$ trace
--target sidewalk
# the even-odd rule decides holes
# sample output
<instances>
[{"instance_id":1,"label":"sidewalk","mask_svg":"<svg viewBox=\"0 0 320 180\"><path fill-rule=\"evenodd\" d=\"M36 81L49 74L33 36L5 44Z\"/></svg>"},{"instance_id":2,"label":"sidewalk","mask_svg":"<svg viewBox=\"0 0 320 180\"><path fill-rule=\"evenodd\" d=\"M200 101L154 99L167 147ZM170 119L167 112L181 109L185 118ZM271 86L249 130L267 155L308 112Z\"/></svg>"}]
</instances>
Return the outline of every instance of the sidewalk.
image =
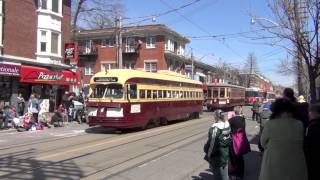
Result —
<instances>
[{"instance_id":1,"label":"sidewalk","mask_svg":"<svg viewBox=\"0 0 320 180\"><path fill-rule=\"evenodd\" d=\"M247 118L246 123L246 129L249 141L250 141L251 147L252 152L248 153L245 157L245 175L244 180L257 180L259 176L261 160L262 160L262 155L259 151L257 144L258 140L258 136L257 135L259 131L259 126L256 122L251 120L251 118ZM195 172L191 175L189 179L196 180L212 180L213 176L209 169L209 165L207 163L203 163L203 166L202 166Z\"/></svg>"}]
</instances>

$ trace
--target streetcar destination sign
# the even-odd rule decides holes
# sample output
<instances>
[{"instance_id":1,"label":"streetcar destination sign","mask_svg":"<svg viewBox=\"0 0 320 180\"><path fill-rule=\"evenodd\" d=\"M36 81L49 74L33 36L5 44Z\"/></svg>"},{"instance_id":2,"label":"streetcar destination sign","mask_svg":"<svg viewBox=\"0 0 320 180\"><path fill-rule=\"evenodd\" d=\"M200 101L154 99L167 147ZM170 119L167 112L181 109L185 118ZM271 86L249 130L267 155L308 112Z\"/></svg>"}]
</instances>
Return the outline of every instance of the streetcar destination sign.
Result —
<instances>
[{"instance_id":1,"label":"streetcar destination sign","mask_svg":"<svg viewBox=\"0 0 320 180\"><path fill-rule=\"evenodd\" d=\"M95 77L94 80L94 82L117 82L118 80L118 78L116 77Z\"/></svg>"}]
</instances>

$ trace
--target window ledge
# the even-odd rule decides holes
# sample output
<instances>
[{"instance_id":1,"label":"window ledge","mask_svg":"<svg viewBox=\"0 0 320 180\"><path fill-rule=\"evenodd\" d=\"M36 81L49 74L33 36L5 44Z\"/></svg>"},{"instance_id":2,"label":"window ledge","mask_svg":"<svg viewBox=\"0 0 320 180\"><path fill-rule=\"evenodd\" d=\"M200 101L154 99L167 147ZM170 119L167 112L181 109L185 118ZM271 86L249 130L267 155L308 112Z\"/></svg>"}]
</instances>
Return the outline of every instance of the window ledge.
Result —
<instances>
[{"instance_id":1,"label":"window ledge","mask_svg":"<svg viewBox=\"0 0 320 180\"><path fill-rule=\"evenodd\" d=\"M35 54L36 56L49 57L61 58L62 60L62 56L58 55L59 54L54 54L42 52L39 52Z\"/></svg>"},{"instance_id":2,"label":"window ledge","mask_svg":"<svg viewBox=\"0 0 320 180\"><path fill-rule=\"evenodd\" d=\"M48 10L38 9L36 12L39 14L44 14L53 16L58 17L62 19L63 18L62 13L57 13L47 9Z\"/></svg>"}]
</instances>

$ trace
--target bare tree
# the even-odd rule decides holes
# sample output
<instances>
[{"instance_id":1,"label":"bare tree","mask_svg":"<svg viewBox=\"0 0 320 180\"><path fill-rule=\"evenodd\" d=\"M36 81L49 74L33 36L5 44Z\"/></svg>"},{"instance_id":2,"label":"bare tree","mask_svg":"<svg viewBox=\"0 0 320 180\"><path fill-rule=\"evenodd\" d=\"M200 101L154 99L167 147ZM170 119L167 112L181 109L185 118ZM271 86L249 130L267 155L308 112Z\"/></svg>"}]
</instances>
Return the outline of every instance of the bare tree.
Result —
<instances>
[{"instance_id":1,"label":"bare tree","mask_svg":"<svg viewBox=\"0 0 320 180\"><path fill-rule=\"evenodd\" d=\"M279 46L285 49L291 55L297 59L298 77L303 73L307 74L307 80L309 83L308 88L311 102L316 102L316 79L320 74L319 66L320 64L319 54L320 56L319 47L319 32L320 10L320 0L269 0L269 7L272 13L270 19L253 17L253 22L255 22L266 31L263 33L259 34L260 38L264 38L265 41L271 45ZM298 86L302 86L304 84L298 82Z\"/></svg>"},{"instance_id":2,"label":"bare tree","mask_svg":"<svg viewBox=\"0 0 320 180\"><path fill-rule=\"evenodd\" d=\"M247 73L245 80L245 84L246 82L245 86L247 87L251 87L252 83L252 75L258 73L259 73L257 61L257 59L254 53L249 53L244 65L243 69L242 70L246 75Z\"/></svg>"},{"instance_id":3,"label":"bare tree","mask_svg":"<svg viewBox=\"0 0 320 180\"><path fill-rule=\"evenodd\" d=\"M91 28L100 29L113 26L115 17L123 14L124 12L124 5L123 5L121 0L72 0L72 28L74 32L77 29L81 26L85 28Z\"/></svg>"}]
</instances>

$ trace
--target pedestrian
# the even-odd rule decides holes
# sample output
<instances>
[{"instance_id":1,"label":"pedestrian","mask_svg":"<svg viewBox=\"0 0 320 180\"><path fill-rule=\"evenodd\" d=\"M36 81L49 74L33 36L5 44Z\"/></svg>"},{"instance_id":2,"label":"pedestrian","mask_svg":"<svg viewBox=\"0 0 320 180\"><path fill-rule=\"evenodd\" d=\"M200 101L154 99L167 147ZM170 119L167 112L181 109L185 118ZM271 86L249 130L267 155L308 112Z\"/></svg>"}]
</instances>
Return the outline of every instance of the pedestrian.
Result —
<instances>
[{"instance_id":1,"label":"pedestrian","mask_svg":"<svg viewBox=\"0 0 320 180\"><path fill-rule=\"evenodd\" d=\"M260 114L260 122L259 137L261 137L261 136L265 123L270 120L270 117L272 113L271 110L271 103L268 102L263 105L263 108ZM265 151L264 150L261 144L260 138L259 138L258 147L261 152Z\"/></svg>"},{"instance_id":2,"label":"pedestrian","mask_svg":"<svg viewBox=\"0 0 320 180\"><path fill-rule=\"evenodd\" d=\"M34 120L37 124L38 121L39 105L39 101L36 97L35 94L31 94L28 102L28 112L32 113Z\"/></svg>"},{"instance_id":3,"label":"pedestrian","mask_svg":"<svg viewBox=\"0 0 320 180\"><path fill-rule=\"evenodd\" d=\"M307 127L309 122L309 104L306 102L305 101L303 96L299 96L299 101L301 102L298 102L294 95L294 93L293 89L289 88L285 88L283 93L283 97L286 99L287 99L293 103L295 108L294 115L294 117L302 122L304 126L304 130L306 130Z\"/></svg>"},{"instance_id":4,"label":"pedestrian","mask_svg":"<svg viewBox=\"0 0 320 180\"><path fill-rule=\"evenodd\" d=\"M22 95L22 93L19 93L17 99L17 110L18 116L22 116L24 113L25 105L25 101Z\"/></svg>"},{"instance_id":5,"label":"pedestrian","mask_svg":"<svg viewBox=\"0 0 320 180\"><path fill-rule=\"evenodd\" d=\"M228 173L229 150L230 145L231 143L231 139L230 132L231 132L229 123L224 117L221 110L216 110L214 113L214 118L215 122L209 129L208 134L208 138L207 142L204 147L204 152L206 153L205 158L209 163L210 167L213 172L215 178L213 179L218 180L229 180Z\"/></svg>"},{"instance_id":6,"label":"pedestrian","mask_svg":"<svg viewBox=\"0 0 320 180\"><path fill-rule=\"evenodd\" d=\"M309 124L307 128L305 140L305 153L307 164L308 172L308 176L309 180L318 180L319 178L318 169L318 165L320 161L320 104L315 104L311 106L310 111L310 120Z\"/></svg>"},{"instance_id":7,"label":"pedestrian","mask_svg":"<svg viewBox=\"0 0 320 180\"><path fill-rule=\"evenodd\" d=\"M230 155L229 174L232 176L234 176L234 179L238 180L239 179L243 179L244 175L244 165L245 167L244 161L243 154L236 155L232 145L231 146ZM244 133L244 135L246 135L245 126L246 128L245 118L240 114L241 112L241 108L238 106L234 108L235 116L228 120L231 128L231 134L233 135L240 131L241 129Z\"/></svg>"},{"instance_id":8,"label":"pedestrian","mask_svg":"<svg viewBox=\"0 0 320 180\"><path fill-rule=\"evenodd\" d=\"M272 113L269 121L266 122L263 129L261 137L261 144L264 149L264 151L259 179L260 180L307 180L307 170L305 158L303 150L303 126L302 122L294 118L293 115L295 109L293 104L287 99L282 98L276 100L271 107Z\"/></svg>"},{"instance_id":9,"label":"pedestrian","mask_svg":"<svg viewBox=\"0 0 320 180\"><path fill-rule=\"evenodd\" d=\"M254 121L258 121L259 119L259 109L260 107L259 100L257 97L256 100L253 104L252 109L252 120Z\"/></svg>"}]
</instances>

